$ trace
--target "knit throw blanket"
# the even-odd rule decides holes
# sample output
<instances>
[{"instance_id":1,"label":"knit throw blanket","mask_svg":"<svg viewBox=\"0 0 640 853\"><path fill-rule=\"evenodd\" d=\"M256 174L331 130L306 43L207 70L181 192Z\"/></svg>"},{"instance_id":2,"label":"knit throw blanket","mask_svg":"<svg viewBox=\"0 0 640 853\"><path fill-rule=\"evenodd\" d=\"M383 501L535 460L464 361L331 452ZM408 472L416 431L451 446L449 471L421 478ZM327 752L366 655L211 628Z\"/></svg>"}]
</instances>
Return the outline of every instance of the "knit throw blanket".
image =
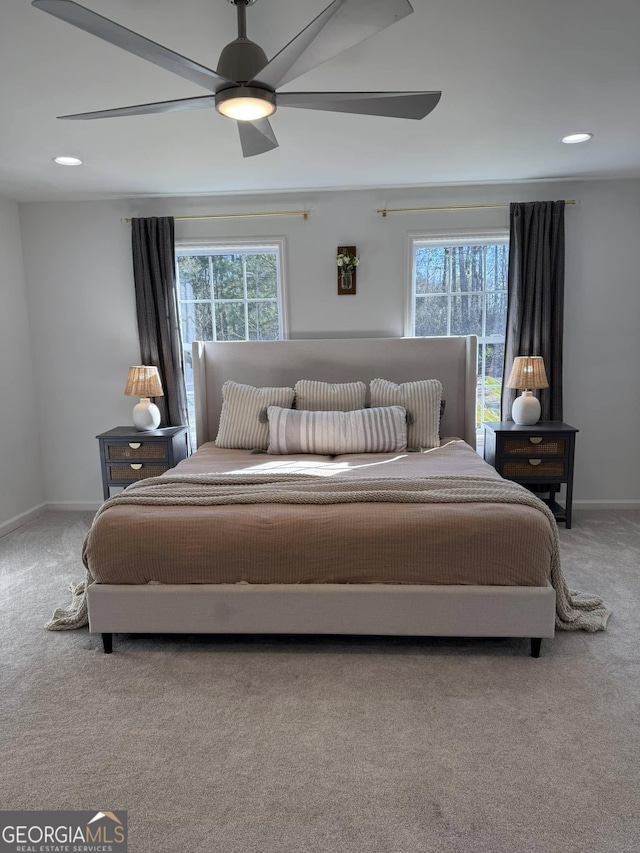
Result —
<instances>
[{"instance_id":1,"label":"knit throw blanket","mask_svg":"<svg viewBox=\"0 0 640 853\"><path fill-rule=\"evenodd\" d=\"M254 474L239 473L218 475L165 475L132 484L123 492L108 499L99 510L94 520L113 506L126 504L159 505L207 505L276 503L289 504L325 504L378 502L411 503L469 503L480 502L522 504L533 508L547 516L553 536L553 550L550 574L550 581L556 593L556 628L563 630L582 630L593 632L605 629L610 611L598 597L569 589L561 572L559 542L556 522L547 505L521 485L503 479L471 476L441 476L430 478L322 478L307 474ZM87 575L87 581L73 586L71 607L58 609L46 627L50 630L66 630L87 625L86 588L92 579Z\"/></svg>"}]
</instances>

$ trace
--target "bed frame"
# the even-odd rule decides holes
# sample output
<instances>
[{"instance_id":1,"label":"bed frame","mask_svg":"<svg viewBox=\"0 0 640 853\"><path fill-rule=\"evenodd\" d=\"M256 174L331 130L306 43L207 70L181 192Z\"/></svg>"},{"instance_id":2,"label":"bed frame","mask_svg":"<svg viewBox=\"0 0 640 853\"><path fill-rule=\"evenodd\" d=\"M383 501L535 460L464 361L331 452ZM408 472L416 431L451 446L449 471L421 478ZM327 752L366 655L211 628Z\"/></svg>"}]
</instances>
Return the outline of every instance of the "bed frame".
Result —
<instances>
[{"instance_id":1,"label":"bed frame","mask_svg":"<svg viewBox=\"0 0 640 853\"><path fill-rule=\"evenodd\" d=\"M102 634L105 653L112 652L112 633L153 633L350 634L428 636L531 637L531 655L538 658L542 638L555 636L555 592L550 585L544 587L363 584L251 584L119 585L91 584L87 592L90 632ZM437 338L380 338L304 340L269 342L195 342L192 350L195 392L197 445L215 440L222 403L222 386L227 379L256 386L289 386L302 378L333 382L364 381L379 377L399 382L437 377L442 383L446 406L441 429L441 436L459 436L475 448L477 340L476 336Z\"/></svg>"}]
</instances>

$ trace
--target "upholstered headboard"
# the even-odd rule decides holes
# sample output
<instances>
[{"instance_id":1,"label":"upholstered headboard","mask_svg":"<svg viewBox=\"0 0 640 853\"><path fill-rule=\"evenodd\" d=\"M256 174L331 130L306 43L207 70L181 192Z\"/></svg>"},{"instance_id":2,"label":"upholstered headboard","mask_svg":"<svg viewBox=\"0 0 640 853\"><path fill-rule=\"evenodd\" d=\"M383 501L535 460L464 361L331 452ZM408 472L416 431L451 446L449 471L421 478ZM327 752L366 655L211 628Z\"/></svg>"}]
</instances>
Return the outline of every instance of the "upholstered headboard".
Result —
<instances>
[{"instance_id":1,"label":"upholstered headboard","mask_svg":"<svg viewBox=\"0 0 640 853\"><path fill-rule=\"evenodd\" d=\"M410 338L379 338L296 340L260 342L194 342L192 346L195 394L197 445L216 438L222 402L222 385L228 380L260 387L271 386L293 387L298 380L305 379L333 382L362 381L368 385L373 378L383 378L397 383L434 378L441 380L446 407L440 432L442 436L459 436L475 448L476 408L477 338L473 336L460 337Z\"/></svg>"}]
</instances>

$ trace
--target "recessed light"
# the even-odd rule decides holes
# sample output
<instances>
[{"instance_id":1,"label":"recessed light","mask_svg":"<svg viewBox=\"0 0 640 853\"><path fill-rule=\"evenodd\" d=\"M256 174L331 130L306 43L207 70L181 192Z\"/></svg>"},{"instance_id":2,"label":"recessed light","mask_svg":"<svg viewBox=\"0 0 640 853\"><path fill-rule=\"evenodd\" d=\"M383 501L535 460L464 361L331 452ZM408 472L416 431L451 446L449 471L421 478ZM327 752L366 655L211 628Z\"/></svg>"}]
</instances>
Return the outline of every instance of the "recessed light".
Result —
<instances>
[{"instance_id":1,"label":"recessed light","mask_svg":"<svg viewBox=\"0 0 640 853\"><path fill-rule=\"evenodd\" d=\"M57 156L53 158L54 162L60 165L70 166L74 166L81 165L83 161L77 157L69 156Z\"/></svg>"},{"instance_id":2,"label":"recessed light","mask_svg":"<svg viewBox=\"0 0 640 853\"><path fill-rule=\"evenodd\" d=\"M568 135L562 138L560 142L567 144L575 144L585 142L589 140L593 137L593 133L587 132L577 133Z\"/></svg>"}]
</instances>

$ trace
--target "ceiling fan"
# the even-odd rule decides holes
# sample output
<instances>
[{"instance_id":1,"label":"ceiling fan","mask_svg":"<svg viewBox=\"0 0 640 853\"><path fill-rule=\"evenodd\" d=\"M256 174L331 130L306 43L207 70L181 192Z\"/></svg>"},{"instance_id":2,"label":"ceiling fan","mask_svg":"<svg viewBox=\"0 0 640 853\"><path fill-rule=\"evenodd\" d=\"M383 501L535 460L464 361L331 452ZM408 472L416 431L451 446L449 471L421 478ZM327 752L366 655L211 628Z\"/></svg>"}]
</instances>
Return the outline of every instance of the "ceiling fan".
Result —
<instances>
[{"instance_id":1,"label":"ceiling fan","mask_svg":"<svg viewBox=\"0 0 640 853\"><path fill-rule=\"evenodd\" d=\"M214 93L208 95L63 116L58 117L64 119L91 119L159 113L215 107L222 115L237 120L244 157L258 155L279 146L268 118L279 106L421 120L434 109L441 97L442 92L277 92L278 88L413 12L409 0L335 0L270 60L259 45L247 38L246 9L256 0L227 0L237 7L238 37L223 49L215 71L142 36L70 0L32 0L32 5L91 34L193 82Z\"/></svg>"}]
</instances>

